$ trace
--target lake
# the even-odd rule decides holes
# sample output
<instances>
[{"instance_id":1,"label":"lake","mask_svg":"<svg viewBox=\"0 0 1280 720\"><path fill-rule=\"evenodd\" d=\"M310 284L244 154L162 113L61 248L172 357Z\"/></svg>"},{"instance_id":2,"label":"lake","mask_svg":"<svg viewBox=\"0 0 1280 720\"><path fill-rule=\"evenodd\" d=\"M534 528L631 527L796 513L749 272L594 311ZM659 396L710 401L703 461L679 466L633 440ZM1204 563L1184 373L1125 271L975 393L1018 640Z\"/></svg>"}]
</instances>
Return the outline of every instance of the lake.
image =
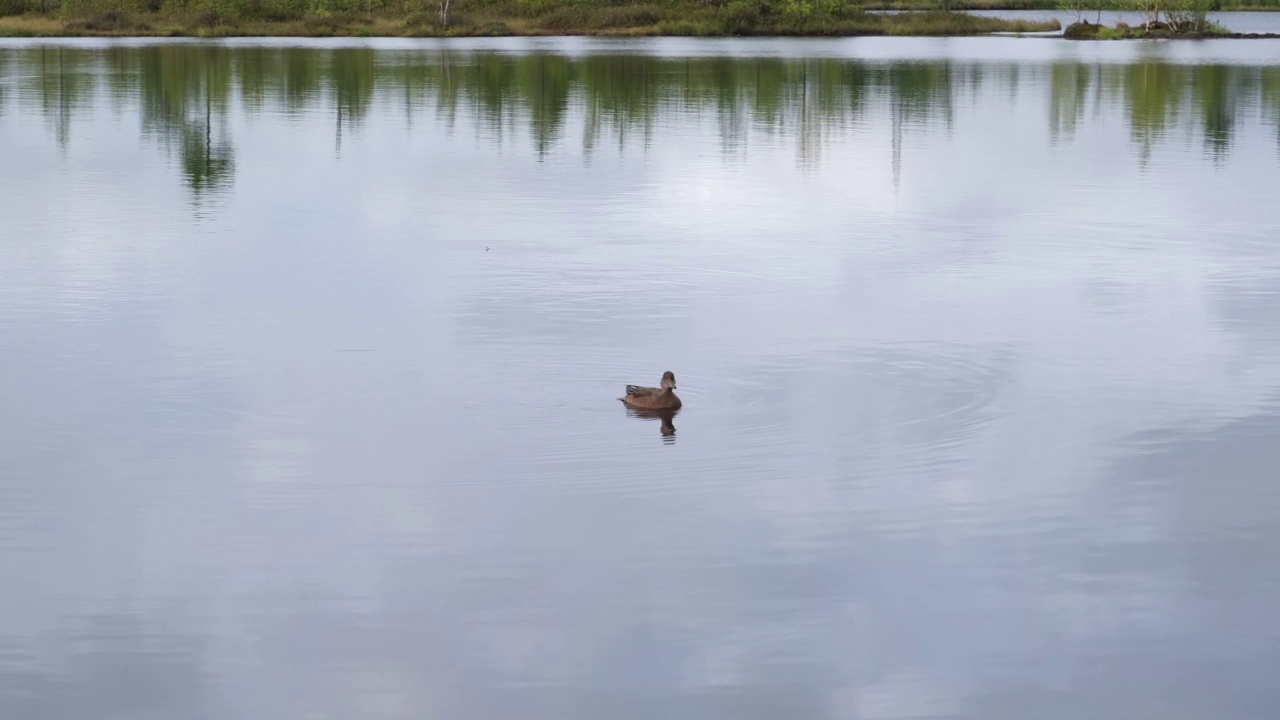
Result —
<instances>
[{"instance_id":1,"label":"lake","mask_svg":"<svg viewBox=\"0 0 1280 720\"><path fill-rule=\"evenodd\" d=\"M776 40L606 40L541 38L452 41L7 41L0 44L0 578L0 717L25 720L395 718L1260 718L1278 707L1280 460L1280 41L1077 43L1047 38ZM685 407L672 418L636 416L618 401L627 383L653 385L673 370Z\"/></svg>"}]
</instances>

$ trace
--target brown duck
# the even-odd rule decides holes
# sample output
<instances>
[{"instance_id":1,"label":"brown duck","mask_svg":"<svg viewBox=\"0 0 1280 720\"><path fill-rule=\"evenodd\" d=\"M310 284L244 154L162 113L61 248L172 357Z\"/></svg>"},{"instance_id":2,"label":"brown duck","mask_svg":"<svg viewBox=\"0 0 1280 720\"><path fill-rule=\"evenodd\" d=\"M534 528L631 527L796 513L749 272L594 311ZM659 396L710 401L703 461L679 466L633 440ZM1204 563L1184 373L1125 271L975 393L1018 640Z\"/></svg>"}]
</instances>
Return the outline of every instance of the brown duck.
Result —
<instances>
[{"instance_id":1,"label":"brown duck","mask_svg":"<svg viewBox=\"0 0 1280 720\"><path fill-rule=\"evenodd\" d=\"M626 385L626 395L620 399L623 403L630 407L643 410L672 410L679 409L682 405L680 398L675 395L676 381L674 374L668 370L661 378L660 388L644 387L632 385Z\"/></svg>"}]
</instances>

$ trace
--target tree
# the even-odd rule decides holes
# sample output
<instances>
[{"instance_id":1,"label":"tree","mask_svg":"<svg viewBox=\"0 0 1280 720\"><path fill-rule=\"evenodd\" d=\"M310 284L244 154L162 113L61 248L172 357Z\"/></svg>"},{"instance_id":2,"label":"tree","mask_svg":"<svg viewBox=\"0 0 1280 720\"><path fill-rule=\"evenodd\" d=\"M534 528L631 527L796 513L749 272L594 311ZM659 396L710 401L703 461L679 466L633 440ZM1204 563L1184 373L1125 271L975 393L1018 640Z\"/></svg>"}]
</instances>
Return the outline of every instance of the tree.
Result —
<instances>
[{"instance_id":1,"label":"tree","mask_svg":"<svg viewBox=\"0 0 1280 720\"><path fill-rule=\"evenodd\" d=\"M1058 6L1061 11L1074 14L1075 23L1079 23L1083 20L1086 0L1059 0Z\"/></svg>"}]
</instances>

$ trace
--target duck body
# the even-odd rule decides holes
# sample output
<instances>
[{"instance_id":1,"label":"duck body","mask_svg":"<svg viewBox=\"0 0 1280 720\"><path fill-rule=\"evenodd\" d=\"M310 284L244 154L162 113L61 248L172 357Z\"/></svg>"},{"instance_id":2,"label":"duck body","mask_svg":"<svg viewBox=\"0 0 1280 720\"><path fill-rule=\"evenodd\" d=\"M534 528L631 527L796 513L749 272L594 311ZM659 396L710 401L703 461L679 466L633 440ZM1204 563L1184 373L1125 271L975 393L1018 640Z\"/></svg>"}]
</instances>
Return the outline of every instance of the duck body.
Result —
<instances>
[{"instance_id":1,"label":"duck body","mask_svg":"<svg viewBox=\"0 0 1280 720\"><path fill-rule=\"evenodd\" d=\"M631 385L626 385L626 395L619 399L629 407L642 410L676 410L682 406L682 401L674 392L676 386L675 375L668 370L662 377L659 388Z\"/></svg>"}]
</instances>

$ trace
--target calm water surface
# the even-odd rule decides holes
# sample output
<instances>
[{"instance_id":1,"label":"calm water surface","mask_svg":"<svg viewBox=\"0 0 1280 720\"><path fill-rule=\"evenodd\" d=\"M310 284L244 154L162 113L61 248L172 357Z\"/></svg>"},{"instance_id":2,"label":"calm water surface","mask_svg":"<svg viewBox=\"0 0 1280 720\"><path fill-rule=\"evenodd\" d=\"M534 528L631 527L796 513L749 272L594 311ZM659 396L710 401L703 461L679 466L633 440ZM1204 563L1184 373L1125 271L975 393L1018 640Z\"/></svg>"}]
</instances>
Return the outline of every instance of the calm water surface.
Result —
<instances>
[{"instance_id":1,"label":"calm water surface","mask_svg":"<svg viewBox=\"0 0 1280 720\"><path fill-rule=\"evenodd\" d=\"M1001 37L994 40L297 42L0 44L0 73L0 717L17 719L588 718L1264 718L1280 707L1280 490L1280 206L1280 43L1084 43ZM686 408L668 422L630 416L616 399L626 383L654 384L664 369L675 371Z\"/></svg>"}]
</instances>

